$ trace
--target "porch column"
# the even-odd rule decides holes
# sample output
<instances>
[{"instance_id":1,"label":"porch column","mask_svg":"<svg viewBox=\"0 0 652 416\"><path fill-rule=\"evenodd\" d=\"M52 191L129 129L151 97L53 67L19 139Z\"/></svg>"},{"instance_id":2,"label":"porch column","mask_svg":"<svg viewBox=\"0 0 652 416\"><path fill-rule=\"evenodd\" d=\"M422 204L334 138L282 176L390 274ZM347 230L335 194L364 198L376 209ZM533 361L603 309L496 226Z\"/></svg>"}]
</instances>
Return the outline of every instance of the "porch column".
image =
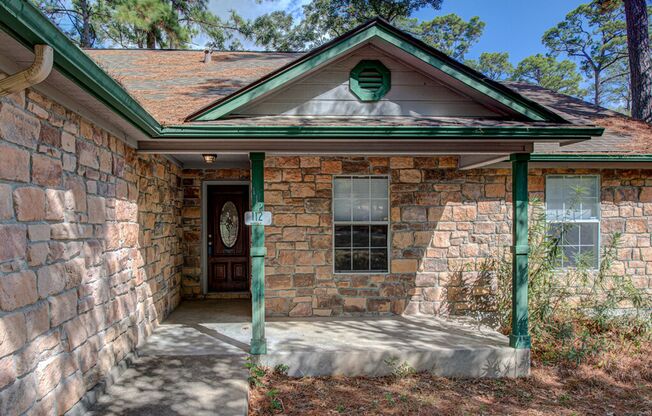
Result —
<instances>
[{"instance_id":1,"label":"porch column","mask_svg":"<svg viewBox=\"0 0 652 416\"><path fill-rule=\"evenodd\" d=\"M528 329L528 255L529 251L528 238L528 162L530 158L530 154L524 153L522 154L512 154L510 158L512 165L512 198L513 218L512 237L513 241L512 250L512 324L511 333L509 338L511 347L519 349L528 349L531 344Z\"/></svg>"},{"instance_id":2,"label":"porch column","mask_svg":"<svg viewBox=\"0 0 652 416\"><path fill-rule=\"evenodd\" d=\"M265 323L265 299L264 295L265 279L264 265L265 261L266 250L264 242L264 225L251 225L251 248L250 253L252 265L251 291L252 293L252 337L250 345L250 352L255 355L266 354ZM251 169L252 202L251 204L253 212L264 212L264 165L265 153L250 153Z\"/></svg>"}]
</instances>

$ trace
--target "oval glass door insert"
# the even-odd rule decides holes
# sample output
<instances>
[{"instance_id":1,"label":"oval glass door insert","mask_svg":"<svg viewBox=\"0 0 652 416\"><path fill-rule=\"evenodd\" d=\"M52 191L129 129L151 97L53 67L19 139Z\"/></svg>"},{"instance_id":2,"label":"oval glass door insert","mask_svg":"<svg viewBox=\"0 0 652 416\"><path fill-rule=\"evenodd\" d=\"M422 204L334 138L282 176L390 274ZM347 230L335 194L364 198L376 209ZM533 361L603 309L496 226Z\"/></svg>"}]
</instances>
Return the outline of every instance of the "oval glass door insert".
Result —
<instances>
[{"instance_id":1,"label":"oval glass door insert","mask_svg":"<svg viewBox=\"0 0 652 416\"><path fill-rule=\"evenodd\" d=\"M220 232L222 241L225 247L231 248L236 244L238 236L239 224L238 212L235 204L231 201L227 201L223 206L220 215Z\"/></svg>"}]
</instances>

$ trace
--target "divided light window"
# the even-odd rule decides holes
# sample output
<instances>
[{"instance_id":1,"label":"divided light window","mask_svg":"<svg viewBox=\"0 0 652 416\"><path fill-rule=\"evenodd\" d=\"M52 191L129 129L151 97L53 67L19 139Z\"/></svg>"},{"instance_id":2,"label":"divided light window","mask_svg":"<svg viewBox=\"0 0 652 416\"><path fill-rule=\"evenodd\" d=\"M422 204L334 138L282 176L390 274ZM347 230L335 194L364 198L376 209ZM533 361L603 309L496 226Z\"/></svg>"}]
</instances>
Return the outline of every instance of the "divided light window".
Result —
<instances>
[{"instance_id":1,"label":"divided light window","mask_svg":"<svg viewBox=\"0 0 652 416\"><path fill-rule=\"evenodd\" d=\"M549 225L549 233L554 237L559 238L560 254L558 260L558 267L565 268L581 265L590 268L598 268L599 262L600 207L599 176L557 175L546 176L546 219Z\"/></svg>"},{"instance_id":2,"label":"divided light window","mask_svg":"<svg viewBox=\"0 0 652 416\"><path fill-rule=\"evenodd\" d=\"M333 183L334 269L335 273L365 273L388 272L389 214L388 176L336 176Z\"/></svg>"}]
</instances>

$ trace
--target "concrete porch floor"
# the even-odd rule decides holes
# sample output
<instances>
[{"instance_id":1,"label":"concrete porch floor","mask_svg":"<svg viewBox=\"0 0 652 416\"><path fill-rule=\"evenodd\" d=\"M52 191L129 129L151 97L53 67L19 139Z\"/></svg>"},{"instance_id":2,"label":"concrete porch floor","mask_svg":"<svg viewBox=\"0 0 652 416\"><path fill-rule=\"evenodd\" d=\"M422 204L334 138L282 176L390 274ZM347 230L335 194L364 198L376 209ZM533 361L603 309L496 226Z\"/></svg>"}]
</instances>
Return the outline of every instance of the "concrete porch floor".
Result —
<instances>
[{"instance_id":1,"label":"concrete porch floor","mask_svg":"<svg viewBox=\"0 0 652 416\"><path fill-rule=\"evenodd\" d=\"M441 376L458 377L517 377L529 374L529 350L517 350L508 346L508 338L488 328L480 328L462 321L428 316L415 317L387 316L383 317L301 318L268 318L266 325L268 354L259 357L261 364L271 367L280 364L288 365L290 376L351 375L384 376L393 370L387 363L390 359L400 364L405 362L418 371L429 371ZM248 300L222 300L184 301L155 332L139 351L139 355L174 356L241 356L248 352L251 335L250 304Z\"/></svg>"}]
</instances>

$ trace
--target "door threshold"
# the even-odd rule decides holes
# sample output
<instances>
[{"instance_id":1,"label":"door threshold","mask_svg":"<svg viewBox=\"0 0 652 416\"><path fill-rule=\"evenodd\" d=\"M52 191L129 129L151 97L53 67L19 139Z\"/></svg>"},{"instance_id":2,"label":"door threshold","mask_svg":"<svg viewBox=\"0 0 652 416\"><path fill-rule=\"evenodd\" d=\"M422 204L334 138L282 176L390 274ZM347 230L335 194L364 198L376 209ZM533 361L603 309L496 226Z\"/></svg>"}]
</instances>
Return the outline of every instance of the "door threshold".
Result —
<instances>
[{"instance_id":1,"label":"door threshold","mask_svg":"<svg viewBox=\"0 0 652 416\"><path fill-rule=\"evenodd\" d=\"M210 292L204 295L204 299L250 299L252 294L248 291L243 291L241 292Z\"/></svg>"}]
</instances>

